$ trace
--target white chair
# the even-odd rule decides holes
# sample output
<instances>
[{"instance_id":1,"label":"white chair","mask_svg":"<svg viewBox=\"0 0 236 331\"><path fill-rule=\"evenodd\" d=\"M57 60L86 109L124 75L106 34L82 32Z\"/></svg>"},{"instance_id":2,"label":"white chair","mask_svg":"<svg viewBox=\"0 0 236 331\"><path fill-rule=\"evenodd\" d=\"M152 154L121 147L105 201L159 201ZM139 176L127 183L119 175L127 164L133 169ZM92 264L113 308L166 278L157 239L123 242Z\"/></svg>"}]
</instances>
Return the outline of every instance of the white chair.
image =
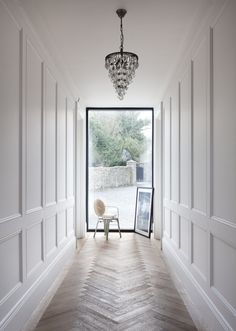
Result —
<instances>
[{"instance_id":1,"label":"white chair","mask_svg":"<svg viewBox=\"0 0 236 331\"><path fill-rule=\"evenodd\" d=\"M103 222L104 224L104 233L106 237L106 240L108 240L109 228L111 222L117 222L117 224L120 236L121 238L121 234L119 220L119 211L118 207L112 206L105 206L104 202L102 200L98 199L97 198L94 202L94 208L95 212L98 217L98 219L96 227L94 234L94 239L97 232L97 230L99 223Z\"/></svg>"}]
</instances>

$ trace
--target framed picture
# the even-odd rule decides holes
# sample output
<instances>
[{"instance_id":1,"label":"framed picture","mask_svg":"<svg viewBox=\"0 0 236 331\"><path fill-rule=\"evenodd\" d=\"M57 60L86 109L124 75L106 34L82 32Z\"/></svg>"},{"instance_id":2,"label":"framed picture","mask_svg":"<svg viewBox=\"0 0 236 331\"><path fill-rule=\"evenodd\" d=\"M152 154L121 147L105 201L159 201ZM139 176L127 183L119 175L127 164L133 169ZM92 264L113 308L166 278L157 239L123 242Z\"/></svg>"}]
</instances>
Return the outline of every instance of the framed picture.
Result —
<instances>
[{"instance_id":1,"label":"framed picture","mask_svg":"<svg viewBox=\"0 0 236 331\"><path fill-rule=\"evenodd\" d=\"M153 189L154 188L138 187L137 190L136 200L135 219L135 224L134 226L135 232L150 238L151 231L152 211Z\"/></svg>"}]
</instances>

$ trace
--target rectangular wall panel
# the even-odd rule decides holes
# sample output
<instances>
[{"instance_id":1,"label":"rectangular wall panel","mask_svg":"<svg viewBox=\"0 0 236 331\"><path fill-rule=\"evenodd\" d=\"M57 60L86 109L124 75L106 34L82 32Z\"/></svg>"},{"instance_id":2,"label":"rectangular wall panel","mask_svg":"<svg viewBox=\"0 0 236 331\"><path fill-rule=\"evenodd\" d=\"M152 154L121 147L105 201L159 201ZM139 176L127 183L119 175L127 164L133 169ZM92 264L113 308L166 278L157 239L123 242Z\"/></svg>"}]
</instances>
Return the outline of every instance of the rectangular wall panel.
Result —
<instances>
[{"instance_id":1,"label":"rectangular wall panel","mask_svg":"<svg viewBox=\"0 0 236 331\"><path fill-rule=\"evenodd\" d=\"M165 208L164 211L164 232L169 238L171 235L171 214L169 209Z\"/></svg>"},{"instance_id":2,"label":"rectangular wall panel","mask_svg":"<svg viewBox=\"0 0 236 331\"><path fill-rule=\"evenodd\" d=\"M179 247L179 227L180 229L179 221L180 223L179 219L179 215L174 212L171 212L171 237L176 246Z\"/></svg>"},{"instance_id":3,"label":"rectangular wall panel","mask_svg":"<svg viewBox=\"0 0 236 331\"><path fill-rule=\"evenodd\" d=\"M184 74L180 83L180 203L186 206L190 205L189 204L189 164L190 160L189 147L190 142L189 139L189 127L190 105L190 90L189 69Z\"/></svg>"},{"instance_id":4,"label":"rectangular wall panel","mask_svg":"<svg viewBox=\"0 0 236 331\"><path fill-rule=\"evenodd\" d=\"M73 233L74 229L74 208L70 208L68 209L67 210L67 236L71 235Z\"/></svg>"},{"instance_id":5,"label":"rectangular wall panel","mask_svg":"<svg viewBox=\"0 0 236 331\"><path fill-rule=\"evenodd\" d=\"M27 185L26 190L26 207L27 211L33 210L42 206L42 60L36 50L27 39L26 48L26 115L27 149L26 153L27 157L26 164L26 181Z\"/></svg>"},{"instance_id":6,"label":"rectangular wall panel","mask_svg":"<svg viewBox=\"0 0 236 331\"><path fill-rule=\"evenodd\" d=\"M207 94L208 86L207 88L208 78L208 56L207 49L208 51L207 39L204 38L193 59L193 98L193 113L192 126L193 130L192 134L193 140L193 182L192 180L193 188L193 207L203 213L206 213L206 187L207 179L206 175L207 165L207 117Z\"/></svg>"},{"instance_id":7,"label":"rectangular wall panel","mask_svg":"<svg viewBox=\"0 0 236 331\"><path fill-rule=\"evenodd\" d=\"M187 259L188 255L188 249L189 237L188 232L189 234L188 225L188 220L183 217L180 217L180 248L184 254Z\"/></svg>"},{"instance_id":8,"label":"rectangular wall panel","mask_svg":"<svg viewBox=\"0 0 236 331\"><path fill-rule=\"evenodd\" d=\"M0 240L0 262L1 270L0 275L1 273L0 290L0 302L6 298L11 292L13 292L16 287L20 285L21 281L22 260L21 251L22 253L21 246L21 233L16 233L9 236Z\"/></svg>"},{"instance_id":9,"label":"rectangular wall panel","mask_svg":"<svg viewBox=\"0 0 236 331\"><path fill-rule=\"evenodd\" d=\"M179 90L178 85L177 83L173 91L171 99L171 200L178 202L179 198Z\"/></svg>"},{"instance_id":10,"label":"rectangular wall panel","mask_svg":"<svg viewBox=\"0 0 236 331\"><path fill-rule=\"evenodd\" d=\"M236 249L225 242L213 236L213 242L212 246L213 250L212 273L212 284L214 287L226 300L234 309L236 312L236 288L235 284L236 274Z\"/></svg>"},{"instance_id":11,"label":"rectangular wall panel","mask_svg":"<svg viewBox=\"0 0 236 331\"><path fill-rule=\"evenodd\" d=\"M65 239L67 230L66 217L66 211L61 211L63 212L58 213L57 218L57 241L59 245L64 239Z\"/></svg>"},{"instance_id":12,"label":"rectangular wall panel","mask_svg":"<svg viewBox=\"0 0 236 331\"><path fill-rule=\"evenodd\" d=\"M0 73L1 77L0 84L0 114L1 118L0 123L0 154L1 158L0 167L0 220L9 217L16 215L20 213L20 198L21 200L20 183L21 141L20 136L21 107L20 102L20 31L16 24L0 2Z\"/></svg>"},{"instance_id":13,"label":"rectangular wall panel","mask_svg":"<svg viewBox=\"0 0 236 331\"><path fill-rule=\"evenodd\" d=\"M165 199L170 199L170 150L170 124L171 118L170 107L170 103L169 99L165 99L167 100L163 103L164 111L164 179L165 177L164 184L164 195Z\"/></svg>"},{"instance_id":14,"label":"rectangular wall panel","mask_svg":"<svg viewBox=\"0 0 236 331\"><path fill-rule=\"evenodd\" d=\"M55 80L47 68L45 70L45 132L45 180L46 178L45 185L46 205L51 205L49 204L55 203L56 199L56 82Z\"/></svg>"},{"instance_id":15,"label":"rectangular wall panel","mask_svg":"<svg viewBox=\"0 0 236 331\"><path fill-rule=\"evenodd\" d=\"M60 88L58 88L58 92L57 113L57 179L58 177L57 186L57 196L58 200L64 200L66 197L66 98L65 96Z\"/></svg>"},{"instance_id":16,"label":"rectangular wall panel","mask_svg":"<svg viewBox=\"0 0 236 331\"><path fill-rule=\"evenodd\" d=\"M45 221L45 240L46 252L46 256L48 256L56 247L56 237L57 233L56 228L56 216L52 216L54 217L47 218Z\"/></svg>"},{"instance_id":17,"label":"rectangular wall panel","mask_svg":"<svg viewBox=\"0 0 236 331\"><path fill-rule=\"evenodd\" d=\"M74 106L72 102L68 100L67 105L67 197L69 198L74 196L74 145Z\"/></svg>"},{"instance_id":18,"label":"rectangular wall panel","mask_svg":"<svg viewBox=\"0 0 236 331\"><path fill-rule=\"evenodd\" d=\"M236 52L235 34L236 28L235 11L236 13L236 1L231 1L223 16L220 17L213 29L213 89L213 147L213 176L212 180L213 192L213 215L232 222L236 223L236 205L235 201L236 193L236 155L235 151L236 131L236 113L235 109L236 101L236 95L235 91L236 81L236 68L235 64Z\"/></svg>"},{"instance_id":19,"label":"rectangular wall panel","mask_svg":"<svg viewBox=\"0 0 236 331\"><path fill-rule=\"evenodd\" d=\"M193 266L195 266L197 270L200 274L204 280L206 280L207 274L207 263L208 259L207 238L207 234L205 230L193 223L192 228L192 260Z\"/></svg>"},{"instance_id":20,"label":"rectangular wall panel","mask_svg":"<svg viewBox=\"0 0 236 331\"><path fill-rule=\"evenodd\" d=\"M27 276L29 276L43 260L43 228L42 221L40 221L30 227L26 230L26 235L27 249L26 253L27 259Z\"/></svg>"}]
</instances>

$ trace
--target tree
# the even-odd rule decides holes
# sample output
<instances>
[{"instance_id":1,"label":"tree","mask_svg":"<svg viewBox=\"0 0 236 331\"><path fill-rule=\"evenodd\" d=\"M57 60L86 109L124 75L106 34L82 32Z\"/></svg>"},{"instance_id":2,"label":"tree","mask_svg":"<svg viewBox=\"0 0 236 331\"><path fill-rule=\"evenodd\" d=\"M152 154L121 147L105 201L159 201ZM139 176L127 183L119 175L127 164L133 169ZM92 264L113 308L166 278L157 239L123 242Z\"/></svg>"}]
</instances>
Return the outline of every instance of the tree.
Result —
<instances>
[{"instance_id":1,"label":"tree","mask_svg":"<svg viewBox=\"0 0 236 331\"><path fill-rule=\"evenodd\" d=\"M146 138L142 130L151 122L148 120L138 118L138 112L132 111L124 111L115 113L94 112L90 118L89 124L90 140L90 160L92 160L91 165L96 166L100 165L109 167L114 166L125 165L127 160L132 159L138 162L140 156L144 151L146 147Z\"/></svg>"}]
</instances>

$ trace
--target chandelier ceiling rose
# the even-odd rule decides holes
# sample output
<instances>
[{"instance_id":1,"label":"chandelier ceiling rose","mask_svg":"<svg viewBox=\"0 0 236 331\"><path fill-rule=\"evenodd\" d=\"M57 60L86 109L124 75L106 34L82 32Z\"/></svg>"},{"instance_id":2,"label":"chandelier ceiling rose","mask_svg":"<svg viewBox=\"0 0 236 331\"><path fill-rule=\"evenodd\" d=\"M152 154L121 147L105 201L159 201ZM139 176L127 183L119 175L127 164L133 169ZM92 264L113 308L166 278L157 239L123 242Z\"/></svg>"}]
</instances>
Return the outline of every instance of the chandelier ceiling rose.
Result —
<instances>
[{"instance_id":1,"label":"chandelier ceiling rose","mask_svg":"<svg viewBox=\"0 0 236 331\"><path fill-rule=\"evenodd\" d=\"M117 9L116 12L119 18L123 18L126 14L128 12L124 9Z\"/></svg>"},{"instance_id":2,"label":"chandelier ceiling rose","mask_svg":"<svg viewBox=\"0 0 236 331\"><path fill-rule=\"evenodd\" d=\"M109 71L109 76L114 86L117 93L119 99L122 100L130 83L131 83L135 75L135 70L139 67L138 60L138 56L134 53L130 52L126 52L123 50L124 46L123 19L127 12L125 9L118 9L116 12L120 20L120 52L115 52L108 54L105 58L105 68Z\"/></svg>"}]
</instances>

